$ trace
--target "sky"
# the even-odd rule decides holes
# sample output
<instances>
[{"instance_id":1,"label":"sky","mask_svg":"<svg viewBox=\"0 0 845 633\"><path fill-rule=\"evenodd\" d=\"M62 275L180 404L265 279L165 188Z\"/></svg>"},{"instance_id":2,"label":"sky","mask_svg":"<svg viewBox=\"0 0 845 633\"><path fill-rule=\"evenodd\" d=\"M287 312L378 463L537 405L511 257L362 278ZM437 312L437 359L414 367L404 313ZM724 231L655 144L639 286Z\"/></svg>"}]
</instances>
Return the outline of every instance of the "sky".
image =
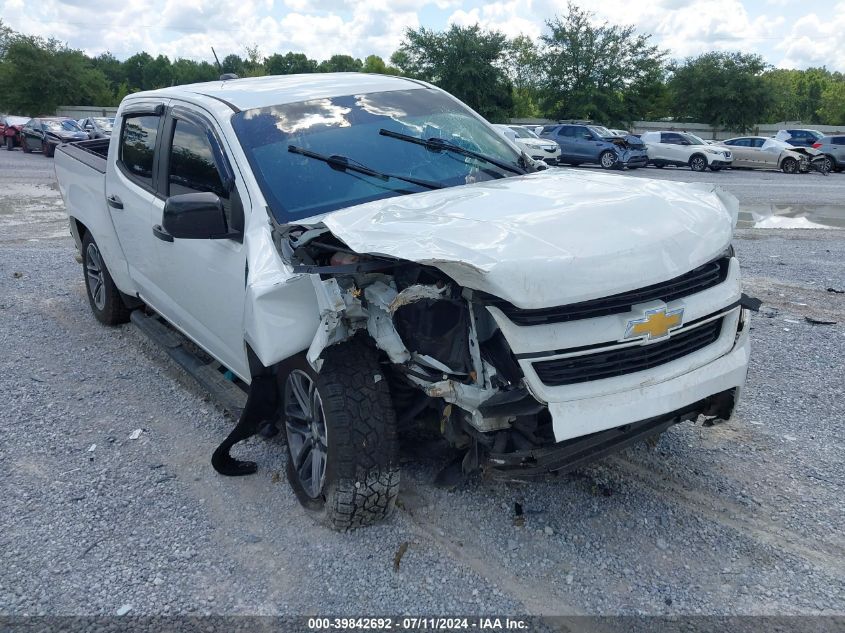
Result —
<instances>
[{"instance_id":1,"label":"sky","mask_svg":"<svg viewBox=\"0 0 845 633\"><path fill-rule=\"evenodd\" d=\"M544 21L566 11L567 0L507 0L488 2L477 0L38 0L0 0L0 17L10 27L24 33L55 37L94 56L108 50L121 60L137 52L212 61L212 45L221 59L230 52L244 56L246 47L256 44L263 55L292 50L321 61L338 52L361 58L374 53L386 59L399 46L406 28L446 29L450 24L472 25L499 30L510 36L524 34L535 38L545 31ZM652 34L655 42L677 59L712 50L737 50L760 53L772 66L786 68L821 66L845 72L845 0L575 0L578 5L595 13L595 21L635 26L639 32Z\"/></svg>"}]
</instances>

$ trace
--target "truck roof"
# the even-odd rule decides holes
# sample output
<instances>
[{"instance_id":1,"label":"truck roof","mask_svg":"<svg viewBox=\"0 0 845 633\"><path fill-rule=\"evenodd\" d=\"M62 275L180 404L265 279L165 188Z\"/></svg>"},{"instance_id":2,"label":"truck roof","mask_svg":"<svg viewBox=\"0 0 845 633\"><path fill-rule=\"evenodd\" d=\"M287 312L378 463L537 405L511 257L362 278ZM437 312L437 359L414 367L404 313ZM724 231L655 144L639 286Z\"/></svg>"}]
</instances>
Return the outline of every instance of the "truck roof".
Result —
<instances>
[{"instance_id":1,"label":"truck roof","mask_svg":"<svg viewBox=\"0 0 845 633\"><path fill-rule=\"evenodd\" d=\"M183 85L130 94L130 99L149 97L173 97L202 95L223 101L239 111L301 101L363 93L413 89L429 87L425 83L401 77L353 72L341 73L319 73L269 76L215 81Z\"/></svg>"}]
</instances>

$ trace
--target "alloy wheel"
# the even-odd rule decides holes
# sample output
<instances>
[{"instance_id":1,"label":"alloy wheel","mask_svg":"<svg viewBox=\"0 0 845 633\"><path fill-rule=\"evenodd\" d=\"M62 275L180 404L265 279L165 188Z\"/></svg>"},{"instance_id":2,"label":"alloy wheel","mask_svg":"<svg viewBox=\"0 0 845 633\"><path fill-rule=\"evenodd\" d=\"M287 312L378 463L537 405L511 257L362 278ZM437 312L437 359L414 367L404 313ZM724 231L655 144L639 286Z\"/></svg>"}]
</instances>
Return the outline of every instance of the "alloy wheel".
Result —
<instances>
[{"instance_id":1,"label":"alloy wheel","mask_svg":"<svg viewBox=\"0 0 845 633\"><path fill-rule=\"evenodd\" d=\"M104 310L106 302L104 269L101 256L97 247L93 242L87 247L85 260L86 278L90 295L96 307L100 310Z\"/></svg>"},{"instance_id":2,"label":"alloy wheel","mask_svg":"<svg viewBox=\"0 0 845 633\"><path fill-rule=\"evenodd\" d=\"M285 382L284 395L284 407L285 425L290 458L293 462L293 468L303 489L309 497L315 499L320 496L325 480L328 451L328 442L327 429L322 402L314 380L305 372L297 369L292 371Z\"/></svg>"}]
</instances>

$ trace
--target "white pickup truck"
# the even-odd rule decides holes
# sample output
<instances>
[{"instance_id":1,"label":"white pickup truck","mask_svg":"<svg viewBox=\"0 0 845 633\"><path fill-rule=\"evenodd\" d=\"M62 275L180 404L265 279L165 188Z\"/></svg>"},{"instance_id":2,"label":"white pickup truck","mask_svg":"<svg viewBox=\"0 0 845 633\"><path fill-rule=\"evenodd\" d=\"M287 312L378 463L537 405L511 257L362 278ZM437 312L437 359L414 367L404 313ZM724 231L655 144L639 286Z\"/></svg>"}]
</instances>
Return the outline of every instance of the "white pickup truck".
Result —
<instances>
[{"instance_id":1,"label":"white pickup truck","mask_svg":"<svg viewBox=\"0 0 845 633\"><path fill-rule=\"evenodd\" d=\"M466 450L461 468L519 480L568 469L689 419L728 420L745 380L749 354L749 317L741 296L739 264L730 245L739 206L733 197L710 185L664 182L572 169L536 171L533 162L465 105L432 85L403 78L352 73L234 79L132 94L121 102L111 138L64 145L56 151L56 173L81 256L92 313L105 324L154 318L186 336L204 357L251 394L246 406L261 404L287 439L287 477L302 506L321 523L340 529L370 524L392 512L399 484L398 436L426 418L454 446Z\"/></svg>"}]
</instances>

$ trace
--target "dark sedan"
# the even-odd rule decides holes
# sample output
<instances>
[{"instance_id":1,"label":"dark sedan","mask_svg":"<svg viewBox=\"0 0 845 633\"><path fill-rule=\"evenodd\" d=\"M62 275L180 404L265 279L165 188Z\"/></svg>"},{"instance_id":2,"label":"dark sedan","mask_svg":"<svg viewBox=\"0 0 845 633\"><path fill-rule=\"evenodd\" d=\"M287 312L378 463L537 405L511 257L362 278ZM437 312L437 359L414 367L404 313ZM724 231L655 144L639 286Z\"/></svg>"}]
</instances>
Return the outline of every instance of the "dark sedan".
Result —
<instances>
[{"instance_id":1,"label":"dark sedan","mask_svg":"<svg viewBox=\"0 0 845 633\"><path fill-rule=\"evenodd\" d=\"M25 125L30 119L26 117L8 115L4 115L0 117L0 138L2 138L2 144L6 149L11 151L16 145L20 145L20 132Z\"/></svg>"},{"instance_id":2,"label":"dark sedan","mask_svg":"<svg viewBox=\"0 0 845 633\"><path fill-rule=\"evenodd\" d=\"M89 134L90 138L110 138L115 119L108 117L91 117L82 119L78 122L81 128Z\"/></svg>"},{"instance_id":3,"label":"dark sedan","mask_svg":"<svg viewBox=\"0 0 845 633\"><path fill-rule=\"evenodd\" d=\"M57 145L68 142L89 139L88 133L81 129L76 121L69 118L51 117L47 118L33 118L23 128L21 132L23 152L29 153L34 150L40 150L46 157L52 157Z\"/></svg>"}]
</instances>

